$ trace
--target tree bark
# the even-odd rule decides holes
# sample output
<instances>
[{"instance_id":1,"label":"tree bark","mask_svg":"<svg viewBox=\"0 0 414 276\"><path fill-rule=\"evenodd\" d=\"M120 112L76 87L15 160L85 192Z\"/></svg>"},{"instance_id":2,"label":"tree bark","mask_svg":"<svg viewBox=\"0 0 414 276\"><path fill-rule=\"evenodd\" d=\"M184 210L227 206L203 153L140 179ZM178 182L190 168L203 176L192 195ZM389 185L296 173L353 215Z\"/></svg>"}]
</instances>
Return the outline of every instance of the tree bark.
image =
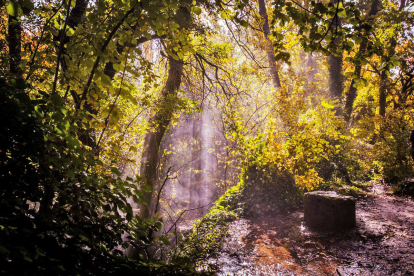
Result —
<instances>
[{"instance_id":1,"label":"tree bark","mask_svg":"<svg viewBox=\"0 0 414 276\"><path fill-rule=\"evenodd\" d=\"M342 52L338 55L332 55L332 54L328 57L329 83L330 93L332 99L341 99L342 95L343 85L342 66L343 62L343 56ZM337 14L333 19L334 23L333 26L337 26L341 24L340 17ZM337 37L333 40L335 44L339 44L341 39ZM335 6L338 2L338 0L330 0Z\"/></svg>"},{"instance_id":2,"label":"tree bark","mask_svg":"<svg viewBox=\"0 0 414 276\"><path fill-rule=\"evenodd\" d=\"M159 110L150 120L151 128L147 133L144 139L144 147L141 161L140 174L144 179L145 183L151 187L152 192L143 194L148 204L140 206L140 214L141 218L151 218L153 215L153 196L156 192L155 187L157 175L158 159L161 141L166 131L173 116L174 110L173 104L176 99L177 93L180 86L183 74L183 60L176 60L172 57L168 57L169 67L167 80L161 94L160 102L158 106ZM191 20L191 15L186 7L180 7L175 16L176 21L183 30L189 27Z\"/></svg>"},{"instance_id":3,"label":"tree bark","mask_svg":"<svg viewBox=\"0 0 414 276\"><path fill-rule=\"evenodd\" d=\"M345 109L345 113L344 116L346 121L349 122L352 114L353 104L357 94L357 90L355 86L354 88L355 81L356 80L352 79L351 84L348 91L346 95ZM379 0L374 0L369 11L368 16L369 17L375 16L379 10L380 2ZM355 69L354 74L356 78L360 78L361 74L361 65L357 65ZM367 47L366 43L361 43L360 46L359 50L359 54L362 55L365 53ZM371 18L370 21L372 20Z\"/></svg>"},{"instance_id":4,"label":"tree bark","mask_svg":"<svg viewBox=\"0 0 414 276\"><path fill-rule=\"evenodd\" d=\"M183 73L183 64L182 60L176 60L170 57L169 60L169 68L167 81L161 95L162 99L158 113L153 116L150 120L153 129L146 134L144 142L144 150L142 155L140 172L141 176L145 179L145 183L151 187L153 192L143 193L147 202L147 205L142 205L140 209L140 216L143 218L149 218L153 216L153 204L152 200L156 181L158 162L158 158L161 141L165 133L172 118L174 110L172 109L170 101L174 99L180 86Z\"/></svg>"},{"instance_id":5,"label":"tree bark","mask_svg":"<svg viewBox=\"0 0 414 276\"><path fill-rule=\"evenodd\" d=\"M161 142L171 121L174 111L171 105L171 101L176 97L181 81L183 74L183 60L175 60L170 57L169 62L168 78L162 91L161 100L159 107L159 111L150 119L151 128L147 133L144 139L144 147L141 160L140 176L144 178L144 183L152 188L150 192L143 192L147 204L140 204L139 216L144 219L153 217L155 211L156 199L154 198L158 191L156 189L156 182L158 173L159 155ZM126 252L127 256L134 258L141 252L144 258L151 258L152 250L151 248L147 248L139 250L130 246ZM152 232L148 235L153 236Z\"/></svg>"},{"instance_id":6,"label":"tree bark","mask_svg":"<svg viewBox=\"0 0 414 276\"><path fill-rule=\"evenodd\" d=\"M342 96L343 82L342 69L343 57L342 53L338 55L340 56L330 55L328 59L329 67L329 85L331 97L333 99L340 99Z\"/></svg>"},{"instance_id":7,"label":"tree bark","mask_svg":"<svg viewBox=\"0 0 414 276\"><path fill-rule=\"evenodd\" d=\"M270 30L268 21L268 17L266 7L265 0L259 0L259 13L262 18L264 22L262 26L265 37L265 44L269 67L270 68L270 72L272 76L274 85L278 88L281 87L281 84L279 75L276 64L274 50L273 45L269 38Z\"/></svg>"},{"instance_id":8,"label":"tree bark","mask_svg":"<svg viewBox=\"0 0 414 276\"><path fill-rule=\"evenodd\" d=\"M384 117L386 113L386 101L387 79L386 71L382 71L381 74L380 79L379 98L379 115L383 116Z\"/></svg>"},{"instance_id":9,"label":"tree bark","mask_svg":"<svg viewBox=\"0 0 414 276\"><path fill-rule=\"evenodd\" d=\"M380 79L379 100L379 115L385 117L386 113L386 107L387 87L387 83L388 77L385 70L381 72ZM397 39L398 38L394 37L391 39L389 51L389 56L393 56L395 53L395 48L397 44ZM399 10L400 13L405 7L406 2L405 0L401 0Z\"/></svg>"}]
</instances>

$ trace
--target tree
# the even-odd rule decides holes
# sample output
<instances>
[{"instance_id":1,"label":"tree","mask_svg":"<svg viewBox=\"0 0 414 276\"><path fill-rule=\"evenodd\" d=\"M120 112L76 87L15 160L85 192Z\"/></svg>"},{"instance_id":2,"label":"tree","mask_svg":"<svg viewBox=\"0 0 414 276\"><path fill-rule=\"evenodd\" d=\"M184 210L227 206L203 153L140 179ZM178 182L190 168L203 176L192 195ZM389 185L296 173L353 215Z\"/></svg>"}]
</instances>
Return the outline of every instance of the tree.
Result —
<instances>
[{"instance_id":1,"label":"tree","mask_svg":"<svg viewBox=\"0 0 414 276\"><path fill-rule=\"evenodd\" d=\"M266 45L265 45L270 71L273 77L273 81L274 85L278 88L282 86L281 85L279 74L277 68L273 45L269 39L270 30L269 25L267 12L265 0L259 0L259 13L262 18L263 23L262 27L266 42Z\"/></svg>"},{"instance_id":2,"label":"tree","mask_svg":"<svg viewBox=\"0 0 414 276\"><path fill-rule=\"evenodd\" d=\"M361 76L361 64L359 64L358 66L357 64L353 74L356 77L353 77L347 93L346 94L346 100L344 110L344 114L346 121L350 122L349 121L351 117L353 104L356 96L357 90L356 86L355 79L359 79ZM371 7L367 16L369 21L373 21L373 18L377 13L379 9L380 1L378 0L374 0L371 5ZM364 42L360 44L359 49L359 53L363 54L366 50L367 45Z\"/></svg>"}]
</instances>

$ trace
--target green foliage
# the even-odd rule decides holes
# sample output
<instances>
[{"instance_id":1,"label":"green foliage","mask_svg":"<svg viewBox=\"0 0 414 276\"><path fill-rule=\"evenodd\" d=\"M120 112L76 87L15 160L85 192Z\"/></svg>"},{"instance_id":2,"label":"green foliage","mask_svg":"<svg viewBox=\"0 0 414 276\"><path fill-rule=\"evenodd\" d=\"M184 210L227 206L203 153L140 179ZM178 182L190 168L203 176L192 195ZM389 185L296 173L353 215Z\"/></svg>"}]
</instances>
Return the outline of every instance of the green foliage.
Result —
<instances>
[{"instance_id":1,"label":"green foliage","mask_svg":"<svg viewBox=\"0 0 414 276\"><path fill-rule=\"evenodd\" d=\"M414 173L414 168L413 161L411 157L411 152L410 145L408 140L412 129L411 124L411 119L405 111L400 111L389 115L380 125L381 131L377 141L374 146L373 150L377 166L378 166L378 172L386 182L393 183L397 182L407 177L412 177Z\"/></svg>"},{"instance_id":2,"label":"green foliage","mask_svg":"<svg viewBox=\"0 0 414 276\"><path fill-rule=\"evenodd\" d=\"M127 202L127 198L131 198L137 203L144 203L143 192L138 189L140 178L122 180L117 169L102 167L103 163L91 151L87 150L77 138L78 127L62 105L61 100L57 94L49 98L42 92L33 100L28 97L26 90L16 88L2 81L1 100L3 104L0 111L3 121L0 136L1 148L0 153L2 190L1 195L0 235L1 273L9 275L41 275L52 273L59 275L111 275L118 273L129 275L153 273L163 275L163 262L156 264L132 261L123 256L122 250L130 246L141 248L150 244L153 238L149 233L160 229L161 221L142 219L134 216L131 205ZM125 242L121 239L124 233L130 233L134 240ZM183 271L191 268L178 266ZM111 176L110 170L115 176Z\"/></svg>"}]
</instances>

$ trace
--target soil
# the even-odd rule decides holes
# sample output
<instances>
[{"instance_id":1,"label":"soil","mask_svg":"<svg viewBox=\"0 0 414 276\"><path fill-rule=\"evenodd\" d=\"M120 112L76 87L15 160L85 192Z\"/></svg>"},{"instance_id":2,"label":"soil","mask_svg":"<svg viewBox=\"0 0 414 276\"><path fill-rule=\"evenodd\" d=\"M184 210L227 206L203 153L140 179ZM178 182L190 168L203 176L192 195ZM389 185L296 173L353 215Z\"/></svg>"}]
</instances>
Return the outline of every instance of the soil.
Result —
<instances>
[{"instance_id":1,"label":"soil","mask_svg":"<svg viewBox=\"0 0 414 276\"><path fill-rule=\"evenodd\" d=\"M217 275L365 275L414 275L414 202L412 198L395 196L389 192L389 188L378 184L371 187L367 194L357 197L357 227L350 231L339 233L319 233L310 231L304 226L303 217L303 212L298 211L290 212L276 212L258 217L251 217L239 219L231 223L221 251L211 262L217 269Z\"/></svg>"}]
</instances>

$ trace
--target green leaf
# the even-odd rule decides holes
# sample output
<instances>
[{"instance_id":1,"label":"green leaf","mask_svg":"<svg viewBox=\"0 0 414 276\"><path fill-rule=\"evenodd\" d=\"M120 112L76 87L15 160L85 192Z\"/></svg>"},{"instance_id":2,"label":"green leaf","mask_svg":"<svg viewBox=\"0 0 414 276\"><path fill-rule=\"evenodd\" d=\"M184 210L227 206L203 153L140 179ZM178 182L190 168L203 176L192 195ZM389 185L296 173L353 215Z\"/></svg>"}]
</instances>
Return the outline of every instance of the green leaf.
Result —
<instances>
[{"instance_id":1,"label":"green leaf","mask_svg":"<svg viewBox=\"0 0 414 276\"><path fill-rule=\"evenodd\" d=\"M119 176L121 176L121 172L119 172L119 170L115 167L111 167L111 172L116 175Z\"/></svg>"},{"instance_id":2,"label":"green leaf","mask_svg":"<svg viewBox=\"0 0 414 276\"><path fill-rule=\"evenodd\" d=\"M197 7L194 7L193 10L195 14L200 15L201 13L201 8Z\"/></svg>"},{"instance_id":3,"label":"green leaf","mask_svg":"<svg viewBox=\"0 0 414 276\"><path fill-rule=\"evenodd\" d=\"M80 239L83 241L88 241L89 239L83 235L79 235Z\"/></svg>"},{"instance_id":4,"label":"green leaf","mask_svg":"<svg viewBox=\"0 0 414 276\"><path fill-rule=\"evenodd\" d=\"M24 1L19 1L19 5L20 4L24 14L27 14L31 12L34 8L34 3L33 5L32 1L28 0L22 0Z\"/></svg>"},{"instance_id":5,"label":"green leaf","mask_svg":"<svg viewBox=\"0 0 414 276\"><path fill-rule=\"evenodd\" d=\"M66 32L66 36L70 37L74 35L75 31L71 28L69 27Z\"/></svg>"},{"instance_id":6,"label":"green leaf","mask_svg":"<svg viewBox=\"0 0 414 276\"><path fill-rule=\"evenodd\" d=\"M148 193L150 193L152 191L152 187L151 186L146 184L147 185L143 185L141 186L142 190L143 190Z\"/></svg>"},{"instance_id":7,"label":"green leaf","mask_svg":"<svg viewBox=\"0 0 414 276\"><path fill-rule=\"evenodd\" d=\"M338 9L338 16L341 17L346 17L346 15L347 17L346 10L342 8L343 9Z\"/></svg>"},{"instance_id":8,"label":"green leaf","mask_svg":"<svg viewBox=\"0 0 414 276\"><path fill-rule=\"evenodd\" d=\"M243 27L248 27L249 25L247 21L243 20L240 21L242 22L240 22Z\"/></svg>"},{"instance_id":9,"label":"green leaf","mask_svg":"<svg viewBox=\"0 0 414 276\"><path fill-rule=\"evenodd\" d=\"M401 62L400 64L400 61L396 60L392 62L393 66L400 66Z\"/></svg>"},{"instance_id":10,"label":"green leaf","mask_svg":"<svg viewBox=\"0 0 414 276\"><path fill-rule=\"evenodd\" d=\"M347 44L351 49L354 45L355 44L351 41L348 41Z\"/></svg>"},{"instance_id":11,"label":"green leaf","mask_svg":"<svg viewBox=\"0 0 414 276\"><path fill-rule=\"evenodd\" d=\"M184 57L182 53L181 52L177 52L178 57L182 60Z\"/></svg>"},{"instance_id":12,"label":"green leaf","mask_svg":"<svg viewBox=\"0 0 414 276\"><path fill-rule=\"evenodd\" d=\"M335 106L331 105L324 101L322 101L321 104L322 106L328 109L333 109L334 107Z\"/></svg>"},{"instance_id":13,"label":"green leaf","mask_svg":"<svg viewBox=\"0 0 414 276\"><path fill-rule=\"evenodd\" d=\"M6 4L6 10L8 14L12 16L17 17L19 12L19 5L17 3L10 1Z\"/></svg>"},{"instance_id":14,"label":"green leaf","mask_svg":"<svg viewBox=\"0 0 414 276\"><path fill-rule=\"evenodd\" d=\"M62 105L64 102L64 101L60 96L60 95L56 93L52 95L51 98L52 103L58 106Z\"/></svg>"},{"instance_id":15,"label":"green leaf","mask_svg":"<svg viewBox=\"0 0 414 276\"><path fill-rule=\"evenodd\" d=\"M66 175L71 178L75 178L75 175L73 171L69 170L67 172L66 170Z\"/></svg>"},{"instance_id":16,"label":"green leaf","mask_svg":"<svg viewBox=\"0 0 414 276\"><path fill-rule=\"evenodd\" d=\"M4 246L0 246L0 254L3 255L9 255L10 251L6 248Z\"/></svg>"},{"instance_id":17,"label":"green leaf","mask_svg":"<svg viewBox=\"0 0 414 276\"><path fill-rule=\"evenodd\" d=\"M159 239L163 244L168 246L169 244L170 246L170 241L168 237L166 236L161 236Z\"/></svg>"},{"instance_id":18,"label":"green leaf","mask_svg":"<svg viewBox=\"0 0 414 276\"><path fill-rule=\"evenodd\" d=\"M133 217L131 213L127 213L126 215L126 219L129 221L131 221Z\"/></svg>"}]
</instances>

